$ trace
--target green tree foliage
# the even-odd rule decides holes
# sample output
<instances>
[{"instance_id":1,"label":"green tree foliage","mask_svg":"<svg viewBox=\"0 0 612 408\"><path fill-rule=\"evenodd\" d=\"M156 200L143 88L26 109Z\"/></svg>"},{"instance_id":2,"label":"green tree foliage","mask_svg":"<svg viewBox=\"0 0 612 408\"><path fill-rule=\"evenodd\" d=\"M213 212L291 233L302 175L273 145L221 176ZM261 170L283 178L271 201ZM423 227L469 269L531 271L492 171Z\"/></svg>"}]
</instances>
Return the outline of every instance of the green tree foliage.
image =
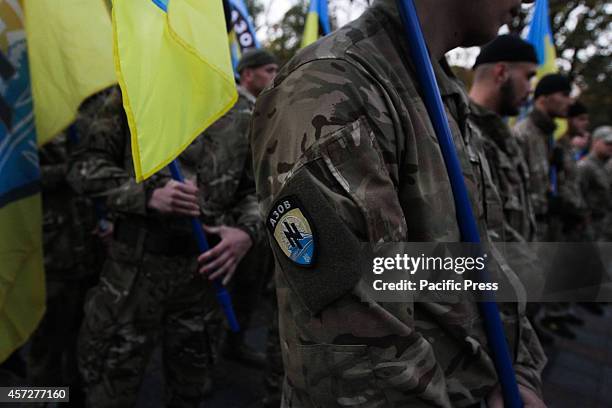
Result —
<instances>
[{"instance_id":1,"label":"green tree foliage","mask_svg":"<svg viewBox=\"0 0 612 408\"><path fill-rule=\"evenodd\" d=\"M609 0L549 0L550 6L551 23L561 71L573 77L582 90L581 100L588 105L594 126L612 122L610 114L612 110L612 65L610 61L612 54L612 5ZM511 31L523 34L529 22L529 16L527 10L523 10L522 14L513 21Z\"/></svg>"},{"instance_id":2,"label":"green tree foliage","mask_svg":"<svg viewBox=\"0 0 612 408\"><path fill-rule=\"evenodd\" d=\"M308 9L308 2L305 0L301 0L288 10L280 23L274 25L269 31L270 34L269 41L265 46L276 55L281 66L291 59L295 53L299 50L303 31L304 31L305 22Z\"/></svg>"},{"instance_id":3,"label":"green tree foliage","mask_svg":"<svg viewBox=\"0 0 612 408\"><path fill-rule=\"evenodd\" d=\"M248 10L251 17L256 21L258 16L264 12L264 6L261 1L262 0L245 0L246 5Z\"/></svg>"}]
</instances>

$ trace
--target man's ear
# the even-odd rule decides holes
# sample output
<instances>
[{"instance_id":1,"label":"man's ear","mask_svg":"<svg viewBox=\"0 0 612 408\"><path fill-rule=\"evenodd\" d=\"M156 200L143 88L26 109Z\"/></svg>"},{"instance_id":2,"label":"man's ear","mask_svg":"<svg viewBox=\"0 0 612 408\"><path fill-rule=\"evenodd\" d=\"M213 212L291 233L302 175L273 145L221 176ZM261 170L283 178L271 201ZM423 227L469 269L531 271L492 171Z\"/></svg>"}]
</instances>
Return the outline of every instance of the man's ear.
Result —
<instances>
[{"instance_id":1,"label":"man's ear","mask_svg":"<svg viewBox=\"0 0 612 408\"><path fill-rule=\"evenodd\" d=\"M241 74L241 79L245 80L246 81L250 81L252 77L253 73L253 70L249 68L244 68Z\"/></svg>"},{"instance_id":2,"label":"man's ear","mask_svg":"<svg viewBox=\"0 0 612 408\"><path fill-rule=\"evenodd\" d=\"M494 76L496 80L496 82L501 84L502 83L506 82L509 77L509 68L507 64L503 63L497 63L494 67Z\"/></svg>"}]
</instances>

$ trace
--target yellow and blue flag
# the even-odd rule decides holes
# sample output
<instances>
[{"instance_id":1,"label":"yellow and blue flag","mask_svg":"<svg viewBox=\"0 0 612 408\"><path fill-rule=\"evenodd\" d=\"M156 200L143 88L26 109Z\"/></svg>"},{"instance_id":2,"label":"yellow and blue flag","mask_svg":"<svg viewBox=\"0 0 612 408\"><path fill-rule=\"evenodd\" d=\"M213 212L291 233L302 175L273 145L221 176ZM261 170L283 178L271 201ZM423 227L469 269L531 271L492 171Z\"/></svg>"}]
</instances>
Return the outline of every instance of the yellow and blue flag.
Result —
<instances>
[{"instance_id":1,"label":"yellow and blue flag","mask_svg":"<svg viewBox=\"0 0 612 408\"><path fill-rule=\"evenodd\" d=\"M42 213L40 193L40 176L34 115L33 110L26 36L23 11L20 1L5 1L0 3L0 76L2 83L0 90L0 362L6 359L12 352L26 341L38 324L44 312L45 304L45 293L42 248Z\"/></svg>"},{"instance_id":2,"label":"yellow and blue flag","mask_svg":"<svg viewBox=\"0 0 612 408\"><path fill-rule=\"evenodd\" d=\"M552 31L550 23L549 10L549 5L548 0L537 0L533 16L528 30L527 41L533 45L536 51L538 57L539 63L538 73L537 77L540 78L548 74L558 72L556 61L556 53Z\"/></svg>"},{"instance_id":3,"label":"yellow and blue flag","mask_svg":"<svg viewBox=\"0 0 612 408\"><path fill-rule=\"evenodd\" d=\"M550 22L549 9L549 4L548 0L536 0L535 8L528 32L527 41L534 46L539 62L536 81L549 74L559 72L556 60L557 56L555 47L553 34ZM557 138L563 135L567 129L567 120L557 120L557 128L555 135Z\"/></svg>"},{"instance_id":4,"label":"yellow and blue flag","mask_svg":"<svg viewBox=\"0 0 612 408\"><path fill-rule=\"evenodd\" d=\"M253 23L244 0L229 0L228 5L230 10L231 18L230 47L233 67L235 69L242 55L245 52L251 49L261 48L258 39L257 41L256 32Z\"/></svg>"},{"instance_id":5,"label":"yellow and blue flag","mask_svg":"<svg viewBox=\"0 0 612 408\"><path fill-rule=\"evenodd\" d=\"M112 28L109 8L105 0L64 0L60 3L56 0L29 0L24 2L31 77L32 91L34 102L34 112L39 144L42 145L67 127L74 121L80 104L89 96L117 82L113 61Z\"/></svg>"},{"instance_id":6,"label":"yellow and blue flag","mask_svg":"<svg viewBox=\"0 0 612 408\"><path fill-rule=\"evenodd\" d=\"M328 9L327 0L311 0L307 17L301 45L302 48L316 41L320 36L329 34L331 30L328 13Z\"/></svg>"},{"instance_id":7,"label":"yellow and blue flag","mask_svg":"<svg viewBox=\"0 0 612 408\"><path fill-rule=\"evenodd\" d=\"M222 0L113 0L113 22L115 53L115 63L132 138L132 153L137 181L142 181L170 163L203 131L231 108L237 99Z\"/></svg>"}]
</instances>

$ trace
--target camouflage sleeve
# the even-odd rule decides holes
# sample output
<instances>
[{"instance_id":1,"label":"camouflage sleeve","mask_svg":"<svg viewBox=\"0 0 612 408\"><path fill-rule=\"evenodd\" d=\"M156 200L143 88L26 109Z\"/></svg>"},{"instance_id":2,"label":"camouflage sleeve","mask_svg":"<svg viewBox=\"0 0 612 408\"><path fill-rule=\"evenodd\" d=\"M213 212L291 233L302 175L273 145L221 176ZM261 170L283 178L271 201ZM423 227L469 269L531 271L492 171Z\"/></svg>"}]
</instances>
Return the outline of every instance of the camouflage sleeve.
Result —
<instances>
[{"instance_id":1,"label":"camouflage sleeve","mask_svg":"<svg viewBox=\"0 0 612 408\"><path fill-rule=\"evenodd\" d=\"M588 164L587 159L583 159L583 161L579 162L577 168L577 176L579 189L581 193L582 193L584 197L589 197L590 187L592 184L592 180L594 176L591 168Z\"/></svg>"},{"instance_id":2,"label":"camouflage sleeve","mask_svg":"<svg viewBox=\"0 0 612 408\"><path fill-rule=\"evenodd\" d=\"M237 133L240 137L242 142L247 146L246 156L235 195L235 199L236 205L232 209L233 217L236 221L236 226L248 233L254 243L263 241L265 235L263 223L260 215L256 193L252 162L252 156L250 147L248 143L248 136L252 112L242 107L236 113L236 121Z\"/></svg>"},{"instance_id":3,"label":"camouflage sleeve","mask_svg":"<svg viewBox=\"0 0 612 408\"><path fill-rule=\"evenodd\" d=\"M236 221L236 226L244 230L250 236L253 243L260 242L264 239L265 235L263 224L259 211L255 188L255 183L253 175L252 162L252 158L250 150L247 155L247 159L240 179L236 193L237 205L232 209L233 217Z\"/></svg>"},{"instance_id":4,"label":"camouflage sleeve","mask_svg":"<svg viewBox=\"0 0 612 408\"><path fill-rule=\"evenodd\" d=\"M93 197L103 197L107 208L111 211L129 213L146 214L146 183L138 184L132 174L125 168L126 156L129 152L129 133L122 104L120 91L118 87L113 87L97 94L87 100L81 107L75 124L79 138L78 144L71 154L70 166L68 178L72 186L79 194L83 194Z\"/></svg>"},{"instance_id":5,"label":"camouflage sleeve","mask_svg":"<svg viewBox=\"0 0 612 408\"><path fill-rule=\"evenodd\" d=\"M62 133L41 148L39 152L41 177L41 186L44 191L52 191L62 187L66 187L67 160L66 135Z\"/></svg>"},{"instance_id":6,"label":"camouflage sleeve","mask_svg":"<svg viewBox=\"0 0 612 408\"><path fill-rule=\"evenodd\" d=\"M522 316L520 323L520 336L516 358L514 366L518 383L534 391L541 398L543 398L542 382L541 379L543 370L547 362L547 358L535 331L527 317Z\"/></svg>"},{"instance_id":7,"label":"camouflage sleeve","mask_svg":"<svg viewBox=\"0 0 612 408\"><path fill-rule=\"evenodd\" d=\"M534 145L534 138L529 127L525 121L518 123L514 128L513 131L523 154L530 176L530 189L529 197L533 205L534 210L537 215L548 213L548 199L545 192L549 190L548 169L548 158L544 159L539 155L537 146Z\"/></svg>"},{"instance_id":8,"label":"camouflage sleeve","mask_svg":"<svg viewBox=\"0 0 612 408\"><path fill-rule=\"evenodd\" d=\"M522 150L524 157L527 158L528 154L528 146L526 146L527 140L527 133L524 128L526 127L520 122L512 128L512 132Z\"/></svg>"},{"instance_id":9,"label":"camouflage sleeve","mask_svg":"<svg viewBox=\"0 0 612 408\"><path fill-rule=\"evenodd\" d=\"M526 316L521 315L519 325L520 338L517 344L516 356L514 367L518 383L533 390L542 398L541 374L547 361L545 354L534 330ZM521 282L531 284L540 288L543 283L537 273L539 265L533 266L529 262L537 261L537 257L530 248L519 244L526 242L524 237L504 219L503 225L505 240L516 244L510 245L506 254L506 259L511 268L520 276ZM491 167L493 182L499 186L503 184L501 175L502 167L499 155L492 144L485 144L487 157L492 163ZM515 134L523 154L527 155L529 151L528 140L525 134L518 129L515 129Z\"/></svg>"},{"instance_id":10,"label":"camouflage sleeve","mask_svg":"<svg viewBox=\"0 0 612 408\"><path fill-rule=\"evenodd\" d=\"M360 397L342 398L341 392L366 395L371 406L384 406L392 399L403 406L448 406L445 377L431 344L416 328L414 304L410 301L396 305L402 318L395 316L362 292L360 281L365 263L360 257L360 242L402 241L406 233L406 225L394 180L397 176L397 152L390 117L385 98L373 80L346 62L332 60L314 62L306 70L298 69L279 87L258 101L251 133L256 178L261 208L280 270L277 274L279 309L288 298L291 305L280 319L291 319L293 327L282 332L284 344L290 349L286 366L289 381L315 401L346 401L347 405L358 403ZM298 262L290 261L297 255L290 252L288 241L307 238L313 236L313 254L299 253ZM363 371L381 373L377 384L365 384L352 374ZM367 363L356 352L357 344L371 346L375 354ZM330 384L339 384L332 393L324 390ZM287 211L287 218L279 218L282 211Z\"/></svg>"},{"instance_id":11,"label":"camouflage sleeve","mask_svg":"<svg viewBox=\"0 0 612 408\"><path fill-rule=\"evenodd\" d=\"M201 191L201 206L204 222L216 225L224 224L239 228L246 232L252 239L253 243L260 242L264 236L262 219L259 213L252 166L252 160L248 142L248 128L251 114L242 104L240 100L237 105L208 129L203 136L201 152L197 171L198 185Z\"/></svg>"}]
</instances>

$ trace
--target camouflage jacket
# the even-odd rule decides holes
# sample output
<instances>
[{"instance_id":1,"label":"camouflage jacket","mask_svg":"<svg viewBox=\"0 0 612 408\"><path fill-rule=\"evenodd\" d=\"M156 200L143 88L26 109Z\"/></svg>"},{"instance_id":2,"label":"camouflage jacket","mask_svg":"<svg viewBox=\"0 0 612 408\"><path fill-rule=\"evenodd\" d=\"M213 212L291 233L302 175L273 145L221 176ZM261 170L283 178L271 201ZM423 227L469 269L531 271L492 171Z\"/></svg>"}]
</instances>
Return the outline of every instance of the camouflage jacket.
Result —
<instances>
[{"instance_id":1,"label":"camouflage jacket","mask_svg":"<svg viewBox=\"0 0 612 408\"><path fill-rule=\"evenodd\" d=\"M64 132L43 146L39 151L43 210L43 243L45 268L50 278L65 279L78 278L91 272L89 259L93 254L93 250L95 239L92 232L95 227L95 218L92 203L87 199L76 194L70 187L67 181L68 157L71 144Z\"/></svg>"},{"instance_id":2,"label":"camouflage jacket","mask_svg":"<svg viewBox=\"0 0 612 408\"><path fill-rule=\"evenodd\" d=\"M576 152L571 143L569 135L565 135L555 142L555 148L562 154L563 163L563 167L558 175L558 194L565 204L566 212L571 212L577 215L584 215L584 211L586 207L586 203L584 197L581 192L579 186L577 161L576 160Z\"/></svg>"},{"instance_id":3,"label":"camouflage jacket","mask_svg":"<svg viewBox=\"0 0 612 408\"><path fill-rule=\"evenodd\" d=\"M415 82L394 1L381 0L357 20L302 51L282 69L271 87L258 98L250 135L260 209L268 227L275 255L281 341L286 373L285 407L378 406L464 407L480 402L498 382L476 303L387 303L375 301L364 289L363 266L359 261L359 242L431 241L460 241L451 186L433 128ZM434 66L483 240L487 241L487 220L504 220L499 199L488 202L483 195L483 179L491 180L484 155L472 142L477 129L468 121L469 105L466 93L444 63ZM519 382L538 391L545 357L531 327L516 304L504 306L503 318ZM299 244L314 245L313 258L301 250L297 259L311 266L302 266L287 257Z\"/></svg>"},{"instance_id":4,"label":"camouflage jacket","mask_svg":"<svg viewBox=\"0 0 612 408\"><path fill-rule=\"evenodd\" d=\"M252 169L252 160L248 140L248 129L256 98L240 85L238 89L239 98L235 106L221 119L205 132L205 136L199 140L201 144L198 174L198 183L201 193L201 206L205 223L213 225L224 225L235 226L244 230L250 235L254 243L264 239L263 224L259 214Z\"/></svg>"},{"instance_id":5,"label":"camouflage jacket","mask_svg":"<svg viewBox=\"0 0 612 408\"><path fill-rule=\"evenodd\" d=\"M548 195L551 190L550 174L550 157L553 135L555 128L554 122L549 118L534 108L529 116L517 124L514 129L515 134L518 139L523 150L526 161L529 168L530 182L529 188L531 198L536 216L544 216L548 214Z\"/></svg>"},{"instance_id":6,"label":"camouflage jacket","mask_svg":"<svg viewBox=\"0 0 612 408\"><path fill-rule=\"evenodd\" d=\"M191 227L187 217L168 216L146 208L153 191L164 186L171 178L169 171L166 167L142 183L137 183L134 174L129 130L121 99L121 93L119 87L112 87L86 101L81 108L76 124L78 132L82 135L79 147L74 153L75 159L70 171L71 183L75 189L93 197L102 197L108 209L117 214L118 223L127 223L160 236L191 240ZM249 168L244 162L239 166L246 167L244 181L236 182L231 191L217 191L228 187L229 183L208 183L208 180L222 180L223 174L216 168L211 171L211 166L202 159L211 160L208 148L219 148L214 142L210 143L205 139L218 140L218 134L228 136L235 125L232 117L234 109L195 140L178 158L185 179L203 179L197 175L201 169L207 170L204 183L207 197L222 197L227 207L203 208L207 223L212 224L223 222L229 223L233 219L244 222L243 227L253 237L257 237L261 228L255 205L254 183L247 178ZM208 201L204 198L201 203L206 207ZM240 154L233 152L225 154Z\"/></svg>"},{"instance_id":7,"label":"camouflage jacket","mask_svg":"<svg viewBox=\"0 0 612 408\"><path fill-rule=\"evenodd\" d=\"M471 104L472 119L481 131L484 137L483 144L486 156L492 172L493 182L498 189L503 203L505 222L505 236L507 241L514 241L521 240L532 241L535 233L535 216L529 193L529 170L520 147L507 124L495 113L474 103ZM493 238L502 236L498 230Z\"/></svg>"},{"instance_id":8,"label":"camouflage jacket","mask_svg":"<svg viewBox=\"0 0 612 408\"><path fill-rule=\"evenodd\" d=\"M591 215L593 229L597 240L608 240L612 239L612 184L610 175L606 169L606 162L601 160L592 153L578 163L578 173L580 189L587 202Z\"/></svg>"},{"instance_id":9,"label":"camouflage jacket","mask_svg":"<svg viewBox=\"0 0 612 408\"><path fill-rule=\"evenodd\" d=\"M551 220L551 224L558 223L559 227L551 227L551 241L574 241L585 238L579 238L585 236L585 229L586 223L589 213L588 207L583 194L579 185L578 172L575 149L572 147L569 135L565 135L555 142L555 152L562 164L557 172L557 194L551 200L551 206L550 210L554 216Z\"/></svg>"}]
</instances>

